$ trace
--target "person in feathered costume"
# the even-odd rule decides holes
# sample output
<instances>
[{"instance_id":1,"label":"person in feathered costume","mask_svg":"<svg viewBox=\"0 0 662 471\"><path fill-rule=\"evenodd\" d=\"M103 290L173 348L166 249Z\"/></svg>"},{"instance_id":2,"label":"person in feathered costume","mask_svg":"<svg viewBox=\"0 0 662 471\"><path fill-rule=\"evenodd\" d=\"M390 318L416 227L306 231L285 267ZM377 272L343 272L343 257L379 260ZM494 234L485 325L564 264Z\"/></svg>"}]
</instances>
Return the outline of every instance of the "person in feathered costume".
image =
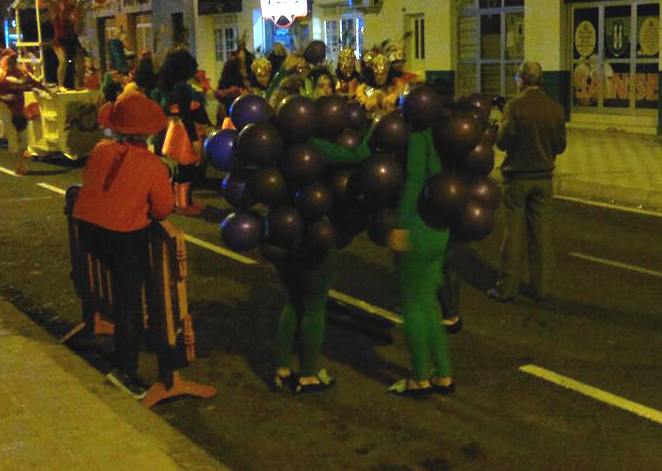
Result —
<instances>
[{"instance_id":1,"label":"person in feathered costume","mask_svg":"<svg viewBox=\"0 0 662 471\"><path fill-rule=\"evenodd\" d=\"M369 117L374 119L378 119L396 109L397 100L399 95L393 80L394 72L391 68L391 64L387 56L383 51L384 44L383 42L382 47L373 49L365 52L362 59L362 70L364 82L357 87L356 99L364 108Z\"/></svg>"},{"instance_id":2,"label":"person in feathered costume","mask_svg":"<svg viewBox=\"0 0 662 471\"><path fill-rule=\"evenodd\" d=\"M408 32L399 44L392 44L387 47L387 57L390 62L392 71L393 69L394 82L399 96L407 95L412 84L421 81L421 77L417 74L405 70L406 59L405 55L404 42L406 40L411 36L411 32Z\"/></svg>"},{"instance_id":3,"label":"person in feathered costume","mask_svg":"<svg viewBox=\"0 0 662 471\"><path fill-rule=\"evenodd\" d=\"M337 80L337 86L336 93L341 96L347 96L350 100L355 97L357 89L360 84L361 77L356 68L356 57L354 49L348 45L342 49L338 57L338 61L335 73Z\"/></svg>"},{"instance_id":4,"label":"person in feathered costume","mask_svg":"<svg viewBox=\"0 0 662 471\"><path fill-rule=\"evenodd\" d=\"M264 56L260 56L253 61L251 67L251 86L252 93L260 96L265 97L272 77L272 63Z\"/></svg>"},{"instance_id":5,"label":"person in feathered costume","mask_svg":"<svg viewBox=\"0 0 662 471\"><path fill-rule=\"evenodd\" d=\"M7 49L2 52L0 62L0 116L3 122L5 135L8 141L8 149L16 161L15 173L25 175L28 162L27 158L27 138L26 131L28 122L25 113L25 107L24 92L36 89L52 94L46 87L17 66L17 53L11 49Z\"/></svg>"},{"instance_id":6,"label":"person in feathered costume","mask_svg":"<svg viewBox=\"0 0 662 471\"><path fill-rule=\"evenodd\" d=\"M203 207L192 202L191 198L192 182L198 178L198 167L201 162L204 127L211 125L204 106L205 100L203 93L195 90L189 82L197 74L197 62L187 49L177 49L168 53L159 72L158 84L152 93L152 98L160 104L168 117L167 131L155 140L155 152L179 163L173 179L177 210L185 215L195 215L200 213Z\"/></svg>"}]
</instances>

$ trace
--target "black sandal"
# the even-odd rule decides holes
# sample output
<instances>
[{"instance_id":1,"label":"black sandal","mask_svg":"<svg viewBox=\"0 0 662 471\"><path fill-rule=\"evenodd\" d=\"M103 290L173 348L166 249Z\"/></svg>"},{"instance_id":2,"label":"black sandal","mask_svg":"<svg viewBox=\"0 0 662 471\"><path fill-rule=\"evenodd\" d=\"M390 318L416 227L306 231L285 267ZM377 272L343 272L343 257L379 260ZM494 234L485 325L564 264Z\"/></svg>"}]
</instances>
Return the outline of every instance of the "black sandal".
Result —
<instances>
[{"instance_id":1,"label":"black sandal","mask_svg":"<svg viewBox=\"0 0 662 471\"><path fill-rule=\"evenodd\" d=\"M431 386L424 388L409 388L410 380L404 379L397 382L390 387L388 391L400 396L410 397L416 399L426 399L430 397L433 390Z\"/></svg>"},{"instance_id":2,"label":"black sandal","mask_svg":"<svg viewBox=\"0 0 662 471\"><path fill-rule=\"evenodd\" d=\"M454 393L455 391L455 383L453 382L447 386L437 385L431 382L432 390L436 393L438 393L444 395L449 395Z\"/></svg>"},{"instance_id":3,"label":"black sandal","mask_svg":"<svg viewBox=\"0 0 662 471\"><path fill-rule=\"evenodd\" d=\"M318 379L319 383L307 384L301 384L299 380L298 380L294 389L294 394L300 394L312 392L322 391L331 388L335 383L335 379L329 376L325 369L322 369L315 377Z\"/></svg>"}]
</instances>

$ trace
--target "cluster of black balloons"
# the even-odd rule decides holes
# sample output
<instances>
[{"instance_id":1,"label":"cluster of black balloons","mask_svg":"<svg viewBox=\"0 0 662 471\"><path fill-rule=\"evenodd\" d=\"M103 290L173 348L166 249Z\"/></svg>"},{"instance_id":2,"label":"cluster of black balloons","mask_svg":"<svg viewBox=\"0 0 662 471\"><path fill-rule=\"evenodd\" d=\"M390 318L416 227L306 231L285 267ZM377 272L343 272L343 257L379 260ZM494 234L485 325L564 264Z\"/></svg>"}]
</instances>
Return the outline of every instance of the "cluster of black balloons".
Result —
<instances>
[{"instance_id":1,"label":"cluster of black balloons","mask_svg":"<svg viewBox=\"0 0 662 471\"><path fill-rule=\"evenodd\" d=\"M415 129L424 129L431 125L434 144L443 164L443 171L430 177L419 195L418 206L419 215L427 225L435 229L450 228L452 236L458 240L470 241L484 239L491 231L494 224L494 213L501 201L501 191L498 185L488 177L494 167L495 156L493 147L496 140L496 127L489 122L492 97L480 94L463 97L449 106L443 106L434 91L428 87L422 86L413 90L406 98L403 105L403 111L406 121Z\"/></svg>"},{"instance_id":2,"label":"cluster of black balloons","mask_svg":"<svg viewBox=\"0 0 662 471\"><path fill-rule=\"evenodd\" d=\"M309 139L314 136L347 148L356 148L362 141L367 124L365 112L359 105L333 95L314 100L301 96L291 96L282 101L275 112L259 95L246 95L236 99L231 108L230 117L237 130L219 130L205 140L205 152L214 168L228 172L223 181L223 197L236 209L221 224L222 239L227 247L238 252L246 252L260 245L278 249L321 250L348 245L354 237L370 227L378 242L384 244L387 227L383 224L394 219L394 212L384 211L395 203L403 181L403 170L390 154L376 153L360 164L327 165ZM269 209L265 217L260 214L258 204ZM392 133L382 132L385 137L392 138ZM406 129L401 119L400 127ZM379 149L388 149L380 144Z\"/></svg>"},{"instance_id":3,"label":"cluster of black balloons","mask_svg":"<svg viewBox=\"0 0 662 471\"><path fill-rule=\"evenodd\" d=\"M403 101L402 110L386 115L373 124L369 143L373 153L360 164L331 165L323 160L309 139L314 136L347 148L354 148L362 142L368 125L364 109L337 96L327 96L314 100L298 95L285 98L275 111L258 95L247 95L237 98L231 107L230 116L236 130L219 130L205 140L205 151L212 165L220 170L228 172L223 182L222 195L236 209L221 224L223 241L232 251L245 252L260 246L282 251L345 247L364 230L375 244L386 245L387 234L396 224L396 209L404 182L409 133L431 127L435 145L444 163L444 171L431 177L420 194L418 209L423 220L434 229L450 227L457 238L476 241L490 233L493 223L493 214L500 201L500 191L495 183L486 178L494 166L494 128L488 124L490 101L485 97L476 95L460 100L452 110L443 105L433 89L423 85L412 90ZM259 207L268 209L265 216Z\"/></svg>"}]
</instances>

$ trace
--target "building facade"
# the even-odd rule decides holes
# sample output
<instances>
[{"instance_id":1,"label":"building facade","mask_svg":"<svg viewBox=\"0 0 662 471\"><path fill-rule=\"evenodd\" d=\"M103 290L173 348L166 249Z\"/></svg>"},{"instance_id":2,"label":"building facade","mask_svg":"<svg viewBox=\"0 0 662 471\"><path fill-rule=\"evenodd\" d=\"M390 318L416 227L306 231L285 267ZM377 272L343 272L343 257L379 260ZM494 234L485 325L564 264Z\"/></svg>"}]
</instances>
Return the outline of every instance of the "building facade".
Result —
<instances>
[{"instance_id":1,"label":"building facade","mask_svg":"<svg viewBox=\"0 0 662 471\"><path fill-rule=\"evenodd\" d=\"M242 38L254 53L268 53L277 41L290 50L302 47L312 38L327 42L329 60L334 60L343 44L352 44L358 57L366 49L387 40L404 43L409 70L417 72L432 82L440 83L456 96L482 92L511 97L516 91L514 75L523 59L537 60L542 65L544 88L564 106L570 125L600 129L612 128L644 133L662 133L659 90L660 63L660 0L307 0L307 16L297 20L291 28L278 27L272 20L262 18L261 0L192 0L188 14L183 7L184 22L191 28L190 43L202 68L214 82L218 80L224 62ZM172 12L164 5L179 3L154 0L144 0L154 13L152 31L156 31L156 24L172 24ZM114 0L138 4L136 0Z\"/></svg>"}]
</instances>

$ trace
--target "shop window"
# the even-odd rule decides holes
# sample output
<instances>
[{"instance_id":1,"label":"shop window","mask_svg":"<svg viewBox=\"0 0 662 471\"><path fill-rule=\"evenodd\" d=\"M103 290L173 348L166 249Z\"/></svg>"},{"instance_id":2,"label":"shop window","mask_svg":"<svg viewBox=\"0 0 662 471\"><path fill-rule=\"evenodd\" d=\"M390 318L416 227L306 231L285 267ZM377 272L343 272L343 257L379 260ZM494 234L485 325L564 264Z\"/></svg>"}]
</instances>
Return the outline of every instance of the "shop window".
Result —
<instances>
[{"instance_id":1,"label":"shop window","mask_svg":"<svg viewBox=\"0 0 662 471\"><path fill-rule=\"evenodd\" d=\"M422 17L414 19L414 55L415 59L425 59L425 19Z\"/></svg>"},{"instance_id":2,"label":"shop window","mask_svg":"<svg viewBox=\"0 0 662 471\"><path fill-rule=\"evenodd\" d=\"M572 38L573 46L572 101L574 107L579 108L587 107L603 111L610 111L624 113L635 113L637 109L657 109L659 97L658 73L659 43L659 3L647 3L631 2L627 4L578 5L573 8L573 31Z\"/></svg>"},{"instance_id":3,"label":"shop window","mask_svg":"<svg viewBox=\"0 0 662 471\"><path fill-rule=\"evenodd\" d=\"M522 0L466 0L460 2L461 13L458 17L458 29L459 63L457 71L457 94L462 95L478 92L509 96L517 92L513 80L514 73L524 58L524 9ZM470 84L474 86L469 90Z\"/></svg>"},{"instance_id":4,"label":"shop window","mask_svg":"<svg viewBox=\"0 0 662 471\"><path fill-rule=\"evenodd\" d=\"M237 48L237 36L238 32L237 27L231 26L227 26L223 27L217 27L214 32L215 42L215 54L217 62L226 62L232 52L234 52Z\"/></svg>"},{"instance_id":5,"label":"shop window","mask_svg":"<svg viewBox=\"0 0 662 471\"><path fill-rule=\"evenodd\" d=\"M338 54L340 50L345 44L353 45L357 58L362 55L364 48L364 21L362 16L353 15L341 17L337 19L329 19L324 22L324 28L325 42L327 45L327 58L333 61L337 60Z\"/></svg>"},{"instance_id":6,"label":"shop window","mask_svg":"<svg viewBox=\"0 0 662 471\"><path fill-rule=\"evenodd\" d=\"M153 38L151 16L147 14L136 15L136 52L139 54L145 51L153 52Z\"/></svg>"}]
</instances>

